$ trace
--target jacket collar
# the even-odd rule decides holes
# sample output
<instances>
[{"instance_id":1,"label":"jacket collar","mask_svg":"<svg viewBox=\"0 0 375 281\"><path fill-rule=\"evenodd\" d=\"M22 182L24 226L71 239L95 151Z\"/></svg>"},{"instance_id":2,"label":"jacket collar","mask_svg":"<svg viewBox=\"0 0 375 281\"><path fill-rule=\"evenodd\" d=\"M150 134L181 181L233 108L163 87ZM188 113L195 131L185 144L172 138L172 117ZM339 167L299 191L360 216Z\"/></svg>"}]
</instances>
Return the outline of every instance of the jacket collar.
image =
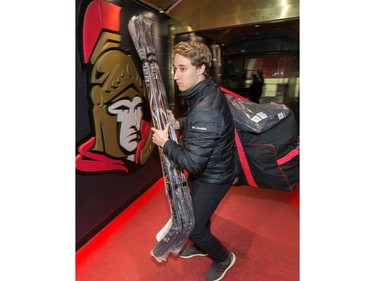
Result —
<instances>
[{"instance_id":1,"label":"jacket collar","mask_svg":"<svg viewBox=\"0 0 375 281\"><path fill-rule=\"evenodd\" d=\"M184 98L185 98L189 105L199 98L202 94L202 92L201 90L205 87L209 85L213 85L215 84L211 77L209 77L204 80L200 82L188 90L183 92L181 92L180 96Z\"/></svg>"}]
</instances>

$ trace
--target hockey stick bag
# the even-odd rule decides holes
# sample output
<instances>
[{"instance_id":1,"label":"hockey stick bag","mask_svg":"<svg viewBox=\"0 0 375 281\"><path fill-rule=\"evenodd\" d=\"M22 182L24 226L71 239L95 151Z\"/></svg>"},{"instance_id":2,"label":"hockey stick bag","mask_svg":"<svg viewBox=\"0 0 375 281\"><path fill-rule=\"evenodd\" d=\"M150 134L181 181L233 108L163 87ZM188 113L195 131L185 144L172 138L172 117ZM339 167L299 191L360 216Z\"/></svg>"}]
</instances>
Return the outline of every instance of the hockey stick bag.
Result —
<instances>
[{"instance_id":1,"label":"hockey stick bag","mask_svg":"<svg viewBox=\"0 0 375 281\"><path fill-rule=\"evenodd\" d=\"M151 251L151 255L159 262L166 260L169 253L178 254L184 243L188 238L191 231L194 225L194 213L188 186L184 175L183 170L165 156L161 148L159 148L159 152L163 174L166 194L169 202L171 217L164 230L160 232L162 236L158 238L158 242ZM177 141L177 137L173 128L172 123L166 111L168 103L167 98L158 63L157 62L155 48L152 41L151 30L152 20L151 20L140 15L132 17L128 25L130 34L138 54L142 62L142 67L148 95L154 128L164 129L169 122L169 134L172 141Z\"/></svg>"}]
</instances>

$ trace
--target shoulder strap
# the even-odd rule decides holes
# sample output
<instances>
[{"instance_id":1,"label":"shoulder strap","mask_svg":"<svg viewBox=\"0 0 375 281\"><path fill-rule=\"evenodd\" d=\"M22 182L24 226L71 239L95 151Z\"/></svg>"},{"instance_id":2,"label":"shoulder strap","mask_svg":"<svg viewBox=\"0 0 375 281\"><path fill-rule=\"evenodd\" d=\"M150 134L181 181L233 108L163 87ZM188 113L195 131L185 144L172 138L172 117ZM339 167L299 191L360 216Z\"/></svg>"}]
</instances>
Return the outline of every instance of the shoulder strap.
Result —
<instances>
[{"instance_id":1,"label":"shoulder strap","mask_svg":"<svg viewBox=\"0 0 375 281\"><path fill-rule=\"evenodd\" d=\"M239 137L236 128L235 131L235 140L237 148L241 165L248 183L250 185L254 187L259 188L255 182L251 172L250 167L247 160L246 155L243 148L241 141Z\"/></svg>"}]
</instances>

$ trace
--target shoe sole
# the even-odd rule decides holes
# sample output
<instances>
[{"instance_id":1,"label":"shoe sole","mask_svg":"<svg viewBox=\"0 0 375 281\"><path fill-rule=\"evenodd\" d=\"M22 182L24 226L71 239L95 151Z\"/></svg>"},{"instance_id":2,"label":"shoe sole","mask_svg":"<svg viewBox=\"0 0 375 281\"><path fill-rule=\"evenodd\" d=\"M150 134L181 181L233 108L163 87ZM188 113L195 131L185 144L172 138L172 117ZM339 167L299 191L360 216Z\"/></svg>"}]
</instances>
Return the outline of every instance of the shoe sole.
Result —
<instances>
[{"instance_id":1,"label":"shoe sole","mask_svg":"<svg viewBox=\"0 0 375 281\"><path fill-rule=\"evenodd\" d=\"M194 255L186 256L178 256L181 258L188 259L193 257L200 256L205 257L203 256L208 256L208 254L192 254Z\"/></svg>"},{"instance_id":2,"label":"shoe sole","mask_svg":"<svg viewBox=\"0 0 375 281\"><path fill-rule=\"evenodd\" d=\"M236 257L234 253L230 253L233 255L233 258L230 264L220 277L217 279L211 281L218 281L222 280L225 276L228 270L234 265L236 261Z\"/></svg>"}]
</instances>

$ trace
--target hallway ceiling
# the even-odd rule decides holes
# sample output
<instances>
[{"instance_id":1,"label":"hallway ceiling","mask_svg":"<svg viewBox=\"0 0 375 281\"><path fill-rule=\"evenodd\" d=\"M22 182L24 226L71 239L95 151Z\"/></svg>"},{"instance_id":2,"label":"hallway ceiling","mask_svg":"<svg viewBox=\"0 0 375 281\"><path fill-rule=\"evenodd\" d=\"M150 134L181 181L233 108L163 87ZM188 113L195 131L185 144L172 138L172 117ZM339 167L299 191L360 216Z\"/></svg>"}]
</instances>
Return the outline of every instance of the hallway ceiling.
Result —
<instances>
[{"instance_id":1,"label":"hallway ceiling","mask_svg":"<svg viewBox=\"0 0 375 281\"><path fill-rule=\"evenodd\" d=\"M230 1L220 0L138 0L134 2L139 2L176 20L181 23L183 27L174 33L194 32L201 36L206 36L219 44L229 44L244 39L250 39L261 34L273 34L291 37L297 41L299 38L299 0L234 0Z\"/></svg>"}]
</instances>

